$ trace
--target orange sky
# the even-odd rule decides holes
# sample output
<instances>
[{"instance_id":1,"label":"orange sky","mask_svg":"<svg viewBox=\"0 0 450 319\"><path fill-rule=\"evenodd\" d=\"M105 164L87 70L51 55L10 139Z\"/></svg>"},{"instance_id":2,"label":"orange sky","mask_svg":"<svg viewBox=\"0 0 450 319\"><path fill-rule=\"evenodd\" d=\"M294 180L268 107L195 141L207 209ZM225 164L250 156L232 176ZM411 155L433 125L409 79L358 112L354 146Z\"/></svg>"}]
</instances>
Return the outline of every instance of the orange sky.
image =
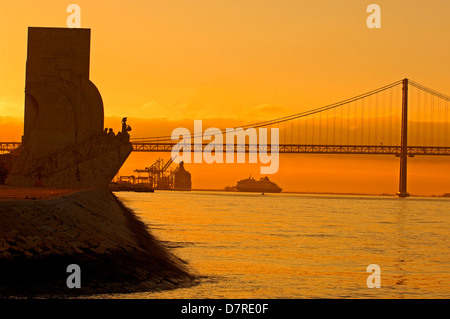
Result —
<instances>
[{"instance_id":1,"label":"orange sky","mask_svg":"<svg viewBox=\"0 0 450 319\"><path fill-rule=\"evenodd\" d=\"M44 2L19 0L0 2L0 141L20 140L23 111L27 26L66 27L66 6L73 2L81 6L81 27L92 29L91 57L91 79L101 92L109 125L118 129L121 123L113 124L111 116L128 116L134 137L160 135L160 128L177 123L191 123L195 119L209 119L218 123L241 123L273 118L303 111L341 100L407 77L444 93L450 93L450 41L449 0L423 1L376 1L382 8L382 29L368 29L366 25L366 8L370 1L351 0L345 1L326 0L312 1L291 0L281 1L258 0L124 1L83 1L69 2L50 0ZM397 192L398 160L394 158L338 157L307 155L281 156L280 172L272 178L287 190L312 191ZM409 188L411 192L425 194L450 192L449 159L416 158L410 161ZM196 165L190 167L195 188L220 188L259 170L260 165ZM131 155L121 172L128 173L142 164L149 166L157 156L168 158L169 154L144 154ZM214 183L209 179L211 175L218 176Z\"/></svg>"}]
</instances>

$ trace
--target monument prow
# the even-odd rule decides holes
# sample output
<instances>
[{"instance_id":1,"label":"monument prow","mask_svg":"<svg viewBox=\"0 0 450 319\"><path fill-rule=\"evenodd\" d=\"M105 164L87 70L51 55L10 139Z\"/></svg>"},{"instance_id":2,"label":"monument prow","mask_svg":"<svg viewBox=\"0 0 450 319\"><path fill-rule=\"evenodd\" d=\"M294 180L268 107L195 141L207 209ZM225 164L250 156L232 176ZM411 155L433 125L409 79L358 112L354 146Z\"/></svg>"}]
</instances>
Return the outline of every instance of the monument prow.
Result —
<instances>
[{"instance_id":1,"label":"monument prow","mask_svg":"<svg viewBox=\"0 0 450 319\"><path fill-rule=\"evenodd\" d=\"M28 32L28 44L26 69L24 126L23 145L6 180L6 184L17 186L35 186L77 188L106 188L133 149L127 132L132 129L126 125L119 134L105 134L103 102L99 91L89 78L90 58L90 29L78 29L29 27Z\"/></svg>"},{"instance_id":2,"label":"monument prow","mask_svg":"<svg viewBox=\"0 0 450 319\"><path fill-rule=\"evenodd\" d=\"M0 168L0 182L7 174L6 183L17 187L0 185L0 297L51 295L61 296L119 292L124 293L178 288L195 284L195 277L189 273L184 263L148 232L147 226L131 210L126 207L106 188L132 150L127 119L123 117L121 131L115 134L111 128L103 129L103 104L100 94L95 86L89 79L89 63L90 29L29 28L26 80L24 133L22 146L10 153ZM83 271L81 288L73 289L67 285L67 267L72 264L79 265Z\"/></svg>"}]
</instances>

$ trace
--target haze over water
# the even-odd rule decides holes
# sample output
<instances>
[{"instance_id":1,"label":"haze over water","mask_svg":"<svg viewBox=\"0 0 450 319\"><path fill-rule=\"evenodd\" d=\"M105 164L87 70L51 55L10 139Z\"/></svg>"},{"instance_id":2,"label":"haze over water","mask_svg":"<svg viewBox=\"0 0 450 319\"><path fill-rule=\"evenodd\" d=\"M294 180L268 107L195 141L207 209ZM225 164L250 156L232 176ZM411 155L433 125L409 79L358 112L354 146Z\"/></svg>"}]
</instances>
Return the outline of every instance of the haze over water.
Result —
<instances>
[{"instance_id":1,"label":"haze over water","mask_svg":"<svg viewBox=\"0 0 450 319\"><path fill-rule=\"evenodd\" d=\"M450 298L450 258L449 254L450 230L450 200L443 198L416 198L400 199L392 197L283 194L254 194L248 193L156 191L152 193L119 192L115 194L150 226L151 232L167 245L178 256L188 262L190 269L203 277L200 284L194 287L154 293L141 293L121 295L107 295L110 298ZM381 289L367 289L366 280L369 275L366 271L368 264L378 264L381 268Z\"/></svg>"}]
</instances>

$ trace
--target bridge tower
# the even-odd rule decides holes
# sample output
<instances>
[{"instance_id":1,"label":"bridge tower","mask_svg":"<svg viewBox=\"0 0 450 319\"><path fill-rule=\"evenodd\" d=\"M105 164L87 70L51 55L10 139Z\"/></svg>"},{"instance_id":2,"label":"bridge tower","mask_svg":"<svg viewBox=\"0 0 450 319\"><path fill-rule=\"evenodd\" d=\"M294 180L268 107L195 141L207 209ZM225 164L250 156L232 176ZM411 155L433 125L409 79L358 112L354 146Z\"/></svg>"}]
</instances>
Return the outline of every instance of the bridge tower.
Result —
<instances>
[{"instance_id":1,"label":"bridge tower","mask_svg":"<svg viewBox=\"0 0 450 319\"><path fill-rule=\"evenodd\" d=\"M402 98L402 114L401 137L401 144L400 167L399 192L397 194L398 197L409 197L407 190L407 169L408 145L407 146L408 129L408 79L405 78L403 81Z\"/></svg>"}]
</instances>

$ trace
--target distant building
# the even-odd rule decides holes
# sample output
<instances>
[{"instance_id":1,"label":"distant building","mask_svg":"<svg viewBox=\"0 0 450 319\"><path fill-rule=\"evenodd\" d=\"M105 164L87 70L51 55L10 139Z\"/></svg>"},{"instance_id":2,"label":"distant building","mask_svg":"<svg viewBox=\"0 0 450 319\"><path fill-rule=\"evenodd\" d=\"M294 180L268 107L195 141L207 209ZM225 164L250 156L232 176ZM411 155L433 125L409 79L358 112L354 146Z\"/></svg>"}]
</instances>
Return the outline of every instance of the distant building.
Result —
<instances>
[{"instance_id":1,"label":"distant building","mask_svg":"<svg viewBox=\"0 0 450 319\"><path fill-rule=\"evenodd\" d=\"M185 191L190 191L191 189L191 174L187 171L185 170L184 166L184 162L180 162L179 167L175 170L173 174L174 178L174 190Z\"/></svg>"}]
</instances>

